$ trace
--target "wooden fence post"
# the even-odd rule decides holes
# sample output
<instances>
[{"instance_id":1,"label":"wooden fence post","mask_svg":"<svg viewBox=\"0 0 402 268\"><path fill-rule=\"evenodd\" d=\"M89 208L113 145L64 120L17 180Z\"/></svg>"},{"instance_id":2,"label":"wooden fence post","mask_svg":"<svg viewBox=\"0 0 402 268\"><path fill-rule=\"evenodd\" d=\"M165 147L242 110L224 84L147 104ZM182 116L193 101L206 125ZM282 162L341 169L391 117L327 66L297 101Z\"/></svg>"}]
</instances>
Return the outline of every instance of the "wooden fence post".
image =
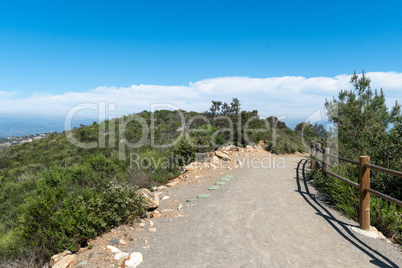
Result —
<instances>
[{"instance_id":1,"label":"wooden fence post","mask_svg":"<svg viewBox=\"0 0 402 268\"><path fill-rule=\"evenodd\" d=\"M323 149L322 162L322 176L325 178L327 176L326 171L328 171L329 165L329 157L326 155L329 154L329 148L325 148Z\"/></svg>"},{"instance_id":2,"label":"wooden fence post","mask_svg":"<svg viewBox=\"0 0 402 268\"><path fill-rule=\"evenodd\" d=\"M359 218L360 228L364 230L370 230L370 193L364 190L366 188L370 188L370 169L364 166L370 162L370 156L359 156L359 191L360 195L359 206Z\"/></svg>"},{"instance_id":3,"label":"wooden fence post","mask_svg":"<svg viewBox=\"0 0 402 268\"><path fill-rule=\"evenodd\" d=\"M322 172L323 182L323 186L326 187L327 187L327 181L328 176L326 172L328 171L329 167L329 156L326 154L329 154L329 148L324 148L323 151Z\"/></svg>"},{"instance_id":4,"label":"wooden fence post","mask_svg":"<svg viewBox=\"0 0 402 268\"><path fill-rule=\"evenodd\" d=\"M315 168L315 158L314 158L316 154L316 142L315 140L311 140L311 169L314 170Z\"/></svg>"}]
</instances>

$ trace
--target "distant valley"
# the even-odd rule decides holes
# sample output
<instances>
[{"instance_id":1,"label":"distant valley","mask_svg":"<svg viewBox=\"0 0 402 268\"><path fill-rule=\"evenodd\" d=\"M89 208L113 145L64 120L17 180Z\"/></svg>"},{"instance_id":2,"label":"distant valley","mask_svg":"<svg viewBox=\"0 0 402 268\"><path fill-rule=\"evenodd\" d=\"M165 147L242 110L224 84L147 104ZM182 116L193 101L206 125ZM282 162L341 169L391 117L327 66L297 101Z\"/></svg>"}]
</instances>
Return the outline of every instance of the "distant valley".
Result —
<instances>
[{"instance_id":1,"label":"distant valley","mask_svg":"<svg viewBox=\"0 0 402 268\"><path fill-rule=\"evenodd\" d=\"M5 118L0 117L0 138L15 137L53 132L60 132L64 131L64 119L55 119L51 120L36 118ZM72 127L77 127L81 124L86 125L90 124L95 120L91 119L82 119L80 120L73 120Z\"/></svg>"}]
</instances>

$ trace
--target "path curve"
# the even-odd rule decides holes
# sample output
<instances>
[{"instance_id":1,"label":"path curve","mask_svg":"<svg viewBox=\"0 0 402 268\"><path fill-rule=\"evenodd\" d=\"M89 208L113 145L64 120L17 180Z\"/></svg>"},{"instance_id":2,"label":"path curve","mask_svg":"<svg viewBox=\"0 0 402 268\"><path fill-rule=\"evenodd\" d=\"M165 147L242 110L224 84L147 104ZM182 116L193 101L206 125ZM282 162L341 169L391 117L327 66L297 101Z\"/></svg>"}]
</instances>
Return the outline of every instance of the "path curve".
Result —
<instances>
[{"instance_id":1,"label":"path curve","mask_svg":"<svg viewBox=\"0 0 402 268\"><path fill-rule=\"evenodd\" d=\"M194 206L183 206L183 218L154 218L158 233L149 234L149 249L142 250L145 260L139 267L289 267L394 267L402 266L401 254L397 247L386 242L365 237L353 232L348 226L357 224L341 216L338 212L323 205L311 197L312 187L308 187L303 176L303 168L305 161L301 156L284 156L285 167L257 168L240 168L232 172L233 178L219 189L212 192L210 198L197 200ZM174 196L176 191L184 191L178 187L169 194ZM276 156L279 162L280 156Z\"/></svg>"},{"instance_id":2,"label":"path curve","mask_svg":"<svg viewBox=\"0 0 402 268\"><path fill-rule=\"evenodd\" d=\"M141 252L145 259L137 268L173 267L317 267L402 267L402 255L398 247L385 241L366 237L352 231L350 227L358 224L346 218L337 211L314 199L315 189L305 181L304 169L306 165L306 158L300 155L274 156L264 151L254 154L242 154L243 168L204 170L190 174L186 180L174 187L163 189L162 200L158 209L165 216L170 213L171 217L160 217L143 221L143 228L137 223L131 227L118 227L124 231L133 230L126 234L131 239L127 245L117 245L119 249L125 252ZM233 176L228 182L215 191L207 189L227 174ZM84 267L116 267L111 263L105 264L91 261ZM186 203L186 199L193 198L202 193L211 193L210 198L198 199L191 203ZM150 227L156 228L156 232L149 232ZM116 232L104 235L115 237ZM97 256L102 256L102 250ZM109 256L105 261L111 260ZM249 155L249 159L243 158Z\"/></svg>"}]
</instances>

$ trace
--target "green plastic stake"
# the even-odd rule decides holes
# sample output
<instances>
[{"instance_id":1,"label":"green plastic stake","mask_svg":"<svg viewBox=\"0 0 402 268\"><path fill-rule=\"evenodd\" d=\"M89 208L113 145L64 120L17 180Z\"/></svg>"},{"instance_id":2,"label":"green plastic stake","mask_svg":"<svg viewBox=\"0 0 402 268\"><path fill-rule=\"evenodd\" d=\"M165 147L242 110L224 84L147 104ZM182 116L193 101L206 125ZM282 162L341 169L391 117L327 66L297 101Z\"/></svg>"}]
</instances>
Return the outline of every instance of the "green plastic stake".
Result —
<instances>
[{"instance_id":1,"label":"green plastic stake","mask_svg":"<svg viewBox=\"0 0 402 268\"><path fill-rule=\"evenodd\" d=\"M219 185L223 185L227 183L224 181L219 181L214 184Z\"/></svg>"},{"instance_id":2,"label":"green plastic stake","mask_svg":"<svg viewBox=\"0 0 402 268\"><path fill-rule=\"evenodd\" d=\"M231 175L225 175L225 177L229 178L233 178L233 176Z\"/></svg>"},{"instance_id":3,"label":"green plastic stake","mask_svg":"<svg viewBox=\"0 0 402 268\"><path fill-rule=\"evenodd\" d=\"M221 181L230 181L230 178L229 178L223 177L225 178L221 178Z\"/></svg>"},{"instance_id":4,"label":"green plastic stake","mask_svg":"<svg viewBox=\"0 0 402 268\"><path fill-rule=\"evenodd\" d=\"M207 198L211 195L209 194L201 194L196 197L198 198Z\"/></svg>"},{"instance_id":5,"label":"green plastic stake","mask_svg":"<svg viewBox=\"0 0 402 268\"><path fill-rule=\"evenodd\" d=\"M220 188L220 186L216 185L214 185L208 188L210 189L207 190L216 190Z\"/></svg>"},{"instance_id":6,"label":"green plastic stake","mask_svg":"<svg viewBox=\"0 0 402 268\"><path fill-rule=\"evenodd\" d=\"M196 199L187 199L186 202L192 202L196 201Z\"/></svg>"}]
</instances>

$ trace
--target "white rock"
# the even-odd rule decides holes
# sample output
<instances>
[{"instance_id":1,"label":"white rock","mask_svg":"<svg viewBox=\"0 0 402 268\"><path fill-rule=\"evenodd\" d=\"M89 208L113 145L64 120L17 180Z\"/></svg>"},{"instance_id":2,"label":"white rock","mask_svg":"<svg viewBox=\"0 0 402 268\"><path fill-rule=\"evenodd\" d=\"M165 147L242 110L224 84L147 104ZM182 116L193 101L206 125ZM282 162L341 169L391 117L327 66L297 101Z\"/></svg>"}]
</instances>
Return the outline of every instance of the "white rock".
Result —
<instances>
[{"instance_id":1,"label":"white rock","mask_svg":"<svg viewBox=\"0 0 402 268\"><path fill-rule=\"evenodd\" d=\"M165 196L161 199L164 200L171 198L168 196Z\"/></svg>"},{"instance_id":2,"label":"white rock","mask_svg":"<svg viewBox=\"0 0 402 268\"><path fill-rule=\"evenodd\" d=\"M134 268L138 266L144 259L142 254L139 252L134 252L130 254L130 259L125 262L125 265L129 268Z\"/></svg>"},{"instance_id":3,"label":"white rock","mask_svg":"<svg viewBox=\"0 0 402 268\"><path fill-rule=\"evenodd\" d=\"M375 232L363 230L357 227L351 227L351 229L358 233L359 233L368 237L374 238L378 238L378 234Z\"/></svg>"},{"instance_id":4,"label":"white rock","mask_svg":"<svg viewBox=\"0 0 402 268\"><path fill-rule=\"evenodd\" d=\"M372 226L370 226L370 230L369 231L361 229L357 227L351 227L352 230L356 232L365 236L377 239L380 239L387 240L385 236L374 227Z\"/></svg>"},{"instance_id":5,"label":"white rock","mask_svg":"<svg viewBox=\"0 0 402 268\"><path fill-rule=\"evenodd\" d=\"M108 249L114 253L118 253L121 251L119 249L113 246L109 245L108 244L107 249Z\"/></svg>"},{"instance_id":6,"label":"white rock","mask_svg":"<svg viewBox=\"0 0 402 268\"><path fill-rule=\"evenodd\" d=\"M129 253L122 252L118 252L114 257L115 260L121 260L119 259L124 258L130 255L129 254Z\"/></svg>"}]
</instances>

